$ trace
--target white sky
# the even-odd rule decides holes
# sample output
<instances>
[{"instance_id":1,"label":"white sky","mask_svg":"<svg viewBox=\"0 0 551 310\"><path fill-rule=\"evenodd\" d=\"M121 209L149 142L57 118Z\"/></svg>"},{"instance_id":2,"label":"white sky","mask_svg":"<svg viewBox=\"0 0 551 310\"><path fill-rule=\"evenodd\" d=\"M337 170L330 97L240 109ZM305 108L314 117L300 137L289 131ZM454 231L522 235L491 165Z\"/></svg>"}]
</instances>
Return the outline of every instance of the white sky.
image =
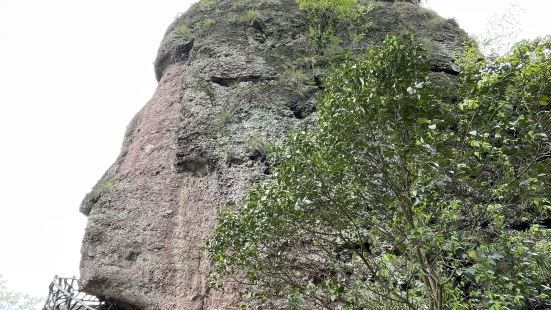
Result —
<instances>
[{"instance_id":1,"label":"white sky","mask_svg":"<svg viewBox=\"0 0 551 310\"><path fill-rule=\"evenodd\" d=\"M11 289L45 297L48 284L55 274L66 276L78 275L80 245L86 218L77 211L80 201L114 160L118 154L126 125L153 93L156 84L152 65L158 45L166 28L177 14L186 10L193 1L179 0L145 1L109 0L0 0L0 270ZM496 20L508 12L520 13L513 20L518 38L531 38L551 33L551 20L545 14L551 11L551 0L427 0L427 5L446 17L454 17L465 30L480 37L489 29L488 20ZM503 32L504 27L499 23L497 29Z\"/></svg>"}]
</instances>

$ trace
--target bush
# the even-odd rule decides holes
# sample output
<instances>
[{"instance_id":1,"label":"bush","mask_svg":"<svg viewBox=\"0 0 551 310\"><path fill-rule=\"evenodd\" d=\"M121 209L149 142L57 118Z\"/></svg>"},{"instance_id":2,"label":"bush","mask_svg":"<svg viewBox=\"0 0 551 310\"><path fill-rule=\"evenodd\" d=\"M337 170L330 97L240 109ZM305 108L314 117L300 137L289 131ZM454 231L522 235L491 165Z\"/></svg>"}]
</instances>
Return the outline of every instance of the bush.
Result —
<instances>
[{"instance_id":1,"label":"bush","mask_svg":"<svg viewBox=\"0 0 551 310\"><path fill-rule=\"evenodd\" d=\"M311 41L316 48L318 53L323 54L326 47L336 40L335 31L340 28L350 28L350 22L360 17L365 8L361 4L358 0L296 0L299 8L307 13L309 25L309 36Z\"/></svg>"}]
</instances>

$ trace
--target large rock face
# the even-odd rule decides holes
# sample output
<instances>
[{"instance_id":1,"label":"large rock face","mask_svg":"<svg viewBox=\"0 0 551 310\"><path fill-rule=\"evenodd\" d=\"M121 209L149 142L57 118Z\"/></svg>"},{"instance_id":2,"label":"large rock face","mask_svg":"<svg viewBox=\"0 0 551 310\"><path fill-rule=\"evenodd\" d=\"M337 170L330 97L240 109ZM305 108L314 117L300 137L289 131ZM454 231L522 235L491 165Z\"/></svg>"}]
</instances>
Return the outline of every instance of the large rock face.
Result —
<instances>
[{"instance_id":1,"label":"large rock face","mask_svg":"<svg viewBox=\"0 0 551 310\"><path fill-rule=\"evenodd\" d=\"M82 287L86 292L103 297L129 309L228 309L235 305L237 298L234 292L206 294L205 290L209 261L203 250L204 240L215 226L215 207L241 199L250 186L268 178L271 172L263 158L264 146L280 140L293 128L309 128L315 119L315 98L320 91L326 63L312 57L313 51L308 39L307 19L292 0L241 1L225 0L202 0L170 26L160 47L155 69L159 85L153 97L137 115L128 127L121 154L82 203L81 210L89 218L82 248L81 275ZM387 1L372 3L355 28L358 34L355 40L342 40L342 46L359 54L368 47L381 42L387 35L413 31L429 50L435 74L445 81L457 74L453 62L453 54L461 49L465 35L453 21L447 21L414 4L404 2L392 3Z\"/></svg>"}]
</instances>

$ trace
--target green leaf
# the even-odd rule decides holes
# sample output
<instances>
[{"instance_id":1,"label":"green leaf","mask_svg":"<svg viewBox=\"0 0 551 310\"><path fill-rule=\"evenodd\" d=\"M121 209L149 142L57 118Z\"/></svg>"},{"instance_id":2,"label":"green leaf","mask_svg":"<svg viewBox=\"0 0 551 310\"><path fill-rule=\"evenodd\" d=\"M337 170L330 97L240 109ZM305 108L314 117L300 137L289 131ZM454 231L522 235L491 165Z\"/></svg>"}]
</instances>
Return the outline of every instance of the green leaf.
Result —
<instances>
[{"instance_id":1,"label":"green leaf","mask_svg":"<svg viewBox=\"0 0 551 310\"><path fill-rule=\"evenodd\" d=\"M547 106L549 103L549 97L547 96L543 96L541 97L540 98L538 104L542 106Z\"/></svg>"}]
</instances>

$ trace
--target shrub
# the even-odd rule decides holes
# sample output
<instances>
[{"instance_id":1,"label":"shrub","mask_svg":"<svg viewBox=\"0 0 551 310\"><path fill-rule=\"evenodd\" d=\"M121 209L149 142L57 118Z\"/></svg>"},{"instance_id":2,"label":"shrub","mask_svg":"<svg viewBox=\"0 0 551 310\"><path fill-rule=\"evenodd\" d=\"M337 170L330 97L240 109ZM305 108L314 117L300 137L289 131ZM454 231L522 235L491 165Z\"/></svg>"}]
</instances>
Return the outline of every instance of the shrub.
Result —
<instances>
[{"instance_id":1,"label":"shrub","mask_svg":"<svg viewBox=\"0 0 551 310\"><path fill-rule=\"evenodd\" d=\"M358 0L296 0L299 8L307 13L309 25L309 36L313 44L317 49L318 53L322 54L327 46L336 39L335 34L336 30L348 24L359 17L365 9Z\"/></svg>"},{"instance_id":2,"label":"shrub","mask_svg":"<svg viewBox=\"0 0 551 310\"><path fill-rule=\"evenodd\" d=\"M276 165L274 180L251 190L245 202L236 206L220 209L218 225L208 243L213 266L210 276L215 286L230 278L239 282L246 304L289 308L402 309L542 309L551 307L550 269L551 263L551 235L548 224L551 212L551 141L550 99L551 95L551 40L522 43L507 57L485 61L473 47L460 58L461 73L457 88L458 104L447 103L429 81L429 66L420 47L411 37L392 38L368 51L365 60L358 63L346 62L334 68L325 83L326 88L318 106L319 117L318 128L315 132L295 132L270 156Z\"/></svg>"}]
</instances>

